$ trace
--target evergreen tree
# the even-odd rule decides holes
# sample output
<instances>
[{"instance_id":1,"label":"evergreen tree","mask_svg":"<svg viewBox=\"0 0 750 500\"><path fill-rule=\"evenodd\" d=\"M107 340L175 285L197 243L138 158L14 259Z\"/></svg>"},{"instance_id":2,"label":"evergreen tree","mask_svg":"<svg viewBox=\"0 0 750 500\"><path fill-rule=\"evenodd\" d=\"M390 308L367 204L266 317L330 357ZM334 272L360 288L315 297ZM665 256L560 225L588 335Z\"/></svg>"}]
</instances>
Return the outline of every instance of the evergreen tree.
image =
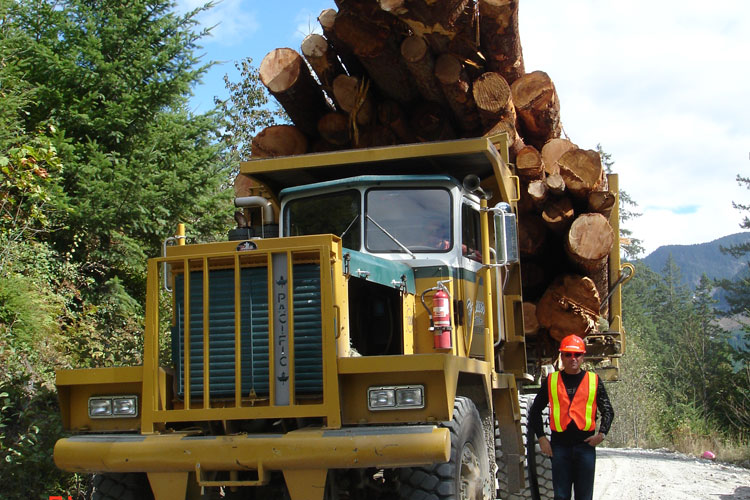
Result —
<instances>
[{"instance_id":1,"label":"evergreen tree","mask_svg":"<svg viewBox=\"0 0 750 500\"><path fill-rule=\"evenodd\" d=\"M207 7L182 15L175 14L171 0L136 0L125 3L113 0L41 0L14 4L14 20L32 41L20 69L38 90L25 122L28 130L50 122L58 128L54 140L65 167L63 174L65 197L56 201L69 210L64 229L54 235L53 243L73 261L85 263L92 277L101 285L119 276L129 295L140 296L145 282L145 257L159 255L161 240L173 232L178 222L199 223L188 227L191 235L207 236L227 224L231 215L228 194L223 191L230 169L223 156L223 144L214 140L219 121L215 111L193 116L186 108L191 89L208 67L199 65L194 52L205 31L196 31L196 14Z\"/></svg>"}]
</instances>

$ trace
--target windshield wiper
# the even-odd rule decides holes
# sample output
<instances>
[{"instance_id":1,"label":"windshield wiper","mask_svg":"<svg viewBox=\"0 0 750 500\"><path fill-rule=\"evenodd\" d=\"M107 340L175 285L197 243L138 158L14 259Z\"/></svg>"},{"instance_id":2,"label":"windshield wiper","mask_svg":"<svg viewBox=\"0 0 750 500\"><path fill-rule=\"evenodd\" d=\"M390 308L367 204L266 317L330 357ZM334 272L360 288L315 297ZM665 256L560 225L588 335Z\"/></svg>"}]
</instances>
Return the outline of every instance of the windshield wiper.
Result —
<instances>
[{"instance_id":1,"label":"windshield wiper","mask_svg":"<svg viewBox=\"0 0 750 500\"><path fill-rule=\"evenodd\" d=\"M347 227L341 234L339 237L343 240L344 236L351 228L358 219L359 218L359 214L356 214L352 221L351 221Z\"/></svg>"},{"instance_id":2,"label":"windshield wiper","mask_svg":"<svg viewBox=\"0 0 750 500\"><path fill-rule=\"evenodd\" d=\"M417 257L404 245L399 241L385 229L372 218L368 215L365 217L372 222L377 227L387 236L402 249L407 253L414 259Z\"/></svg>"}]
</instances>

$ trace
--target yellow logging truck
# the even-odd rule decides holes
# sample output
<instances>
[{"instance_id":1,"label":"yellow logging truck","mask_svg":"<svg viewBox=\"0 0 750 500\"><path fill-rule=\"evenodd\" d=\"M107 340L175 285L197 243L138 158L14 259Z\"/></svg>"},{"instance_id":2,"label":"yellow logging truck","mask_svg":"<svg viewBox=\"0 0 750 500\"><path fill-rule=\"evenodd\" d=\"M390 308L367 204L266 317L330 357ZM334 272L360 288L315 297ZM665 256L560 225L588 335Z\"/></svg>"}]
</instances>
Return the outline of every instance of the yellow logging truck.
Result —
<instances>
[{"instance_id":1,"label":"yellow logging truck","mask_svg":"<svg viewBox=\"0 0 750 500\"><path fill-rule=\"evenodd\" d=\"M519 182L508 162L506 136L254 160L242 164L240 171L267 195L236 198L238 226L224 243L185 244L184 232L171 238L162 257L149 259L143 366L59 371L57 381L64 424L72 435L57 442L53 458L62 470L94 474L94 499L288 498L292 500L424 498L485 500L530 492L524 469L525 387L539 381L540 367L555 355L556 347L525 340L516 217ZM602 346L594 357L612 378L623 342L618 291L609 297L609 330L587 339ZM619 275L619 247L617 243L609 259L611 284ZM617 235L617 208L610 219ZM614 175L608 185L617 191Z\"/></svg>"}]
</instances>

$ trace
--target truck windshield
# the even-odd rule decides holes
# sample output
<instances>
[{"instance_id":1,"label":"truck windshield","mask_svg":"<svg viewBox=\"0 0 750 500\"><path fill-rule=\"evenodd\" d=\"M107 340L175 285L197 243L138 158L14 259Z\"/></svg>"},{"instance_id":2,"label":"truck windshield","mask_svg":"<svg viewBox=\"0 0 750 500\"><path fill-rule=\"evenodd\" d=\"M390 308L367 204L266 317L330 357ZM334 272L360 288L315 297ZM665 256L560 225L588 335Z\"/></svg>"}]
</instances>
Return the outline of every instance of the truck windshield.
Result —
<instances>
[{"instance_id":1,"label":"truck windshield","mask_svg":"<svg viewBox=\"0 0 750 500\"><path fill-rule=\"evenodd\" d=\"M365 247L372 252L405 252L394 239L413 252L447 252L452 248L451 219L451 196L447 189L439 188L405 189L370 189L366 194Z\"/></svg>"},{"instance_id":2,"label":"truck windshield","mask_svg":"<svg viewBox=\"0 0 750 500\"><path fill-rule=\"evenodd\" d=\"M286 204L285 213L285 236L297 236L319 234L334 234L338 236L343 235L343 246L353 250L360 250L360 223L359 216L361 212L360 193L355 189L341 192L315 196L293 200Z\"/></svg>"}]
</instances>

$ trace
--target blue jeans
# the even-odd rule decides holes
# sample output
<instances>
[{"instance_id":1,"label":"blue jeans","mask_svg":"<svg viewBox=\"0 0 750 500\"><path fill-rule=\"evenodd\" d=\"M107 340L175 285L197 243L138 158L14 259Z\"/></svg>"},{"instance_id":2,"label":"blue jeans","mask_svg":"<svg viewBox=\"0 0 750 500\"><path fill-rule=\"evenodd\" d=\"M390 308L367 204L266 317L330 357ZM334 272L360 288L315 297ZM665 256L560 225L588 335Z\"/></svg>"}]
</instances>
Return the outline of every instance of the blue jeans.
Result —
<instances>
[{"instance_id":1,"label":"blue jeans","mask_svg":"<svg viewBox=\"0 0 750 500\"><path fill-rule=\"evenodd\" d=\"M571 489L574 488L575 494L575 500L592 500L593 494L596 454L596 448L586 443L571 445L552 444L553 457L551 458L555 500L571 500Z\"/></svg>"}]
</instances>

